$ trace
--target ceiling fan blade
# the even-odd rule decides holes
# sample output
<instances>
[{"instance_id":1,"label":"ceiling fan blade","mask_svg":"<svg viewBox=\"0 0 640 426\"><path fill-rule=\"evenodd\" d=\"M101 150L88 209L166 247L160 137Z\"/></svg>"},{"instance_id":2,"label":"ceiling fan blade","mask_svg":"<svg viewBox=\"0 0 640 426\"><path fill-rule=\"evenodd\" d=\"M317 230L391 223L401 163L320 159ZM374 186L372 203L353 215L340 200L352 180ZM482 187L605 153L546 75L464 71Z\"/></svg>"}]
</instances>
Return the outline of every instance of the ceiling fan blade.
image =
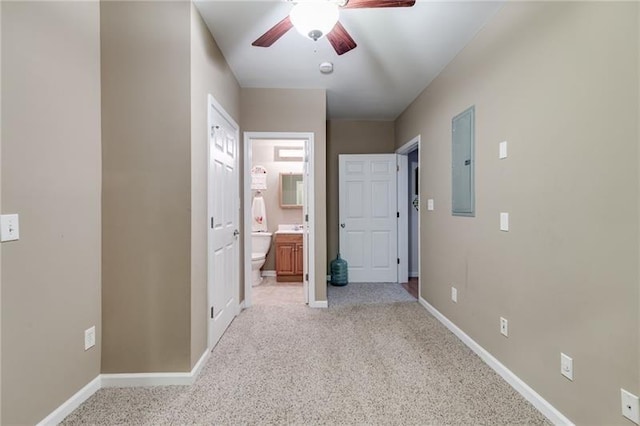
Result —
<instances>
[{"instance_id":1,"label":"ceiling fan blade","mask_svg":"<svg viewBox=\"0 0 640 426\"><path fill-rule=\"evenodd\" d=\"M281 21L275 25L256 40L252 44L253 46L262 47L269 47L282 36L293 27L293 25L288 15Z\"/></svg>"},{"instance_id":2,"label":"ceiling fan blade","mask_svg":"<svg viewBox=\"0 0 640 426\"><path fill-rule=\"evenodd\" d=\"M399 7L410 7L415 4L415 0L349 0L347 4L342 7L346 9L363 8L376 8Z\"/></svg>"},{"instance_id":3,"label":"ceiling fan blade","mask_svg":"<svg viewBox=\"0 0 640 426\"><path fill-rule=\"evenodd\" d=\"M357 45L353 39L339 21L337 22L333 29L326 36L338 55L341 55L355 48Z\"/></svg>"}]
</instances>

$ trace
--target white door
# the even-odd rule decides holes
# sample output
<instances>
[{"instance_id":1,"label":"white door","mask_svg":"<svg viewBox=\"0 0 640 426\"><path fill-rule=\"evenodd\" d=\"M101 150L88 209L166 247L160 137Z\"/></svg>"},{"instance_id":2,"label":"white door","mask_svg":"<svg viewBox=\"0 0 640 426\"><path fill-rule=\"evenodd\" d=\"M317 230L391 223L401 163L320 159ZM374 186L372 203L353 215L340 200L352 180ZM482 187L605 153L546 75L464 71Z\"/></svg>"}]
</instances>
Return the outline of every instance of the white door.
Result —
<instances>
[{"instance_id":1,"label":"white door","mask_svg":"<svg viewBox=\"0 0 640 426\"><path fill-rule=\"evenodd\" d=\"M208 277L209 325L208 345L211 349L218 341L237 313L239 292L238 235L238 189L237 156L238 127L214 101L210 95L208 116L209 130L209 179L208 183L209 199Z\"/></svg>"},{"instance_id":2,"label":"white door","mask_svg":"<svg viewBox=\"0 0 640 426\"><path fill-rule=\"evenodd\" d=\"M339 216L340 254L348 263L349 282L397 282L398 277L397 234L397 179L396 154L371 154L367 155L339 155Z\"/></svg>"}]
</instances>

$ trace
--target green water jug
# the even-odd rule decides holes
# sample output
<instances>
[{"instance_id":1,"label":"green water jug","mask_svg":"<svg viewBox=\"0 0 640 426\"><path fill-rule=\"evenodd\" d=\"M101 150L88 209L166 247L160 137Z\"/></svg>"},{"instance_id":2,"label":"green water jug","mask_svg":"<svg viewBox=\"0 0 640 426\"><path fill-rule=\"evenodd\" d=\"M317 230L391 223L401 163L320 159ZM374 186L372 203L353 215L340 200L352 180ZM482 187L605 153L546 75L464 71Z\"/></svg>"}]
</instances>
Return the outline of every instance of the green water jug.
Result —
<instances>
[{"instance_id":1,"label":"green water jug","mask_svg":"<svg viewBox=\"0 0 640 426\"><path fill-rule=\"evenodd\" d=\"M330 283L335 286L343 286L347 285L348 281L348 265L346 261L340 257L340 255L338 252L336 259L330 262L331 279Z\"/></svg>"}]
</instances>

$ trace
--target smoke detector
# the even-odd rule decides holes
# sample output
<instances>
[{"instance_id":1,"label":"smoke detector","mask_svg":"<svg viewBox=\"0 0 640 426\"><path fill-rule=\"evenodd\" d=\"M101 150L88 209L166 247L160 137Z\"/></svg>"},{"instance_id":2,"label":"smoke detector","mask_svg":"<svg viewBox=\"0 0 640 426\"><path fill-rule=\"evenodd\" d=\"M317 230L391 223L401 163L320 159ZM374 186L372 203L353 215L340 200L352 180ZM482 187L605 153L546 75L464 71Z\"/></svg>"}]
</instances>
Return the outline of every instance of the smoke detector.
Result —
<instances>
[{"instance_id":1,"label":"smoke detector","mask_svg":"<svg viewBox=\"0 0 640 426\"><path fill-rule=\"evenodd\" d=\"M333 64L330 62L323 62L319 65L319 69L322 74L331 74L333 71Z\"/></svg>"}]
</instances>

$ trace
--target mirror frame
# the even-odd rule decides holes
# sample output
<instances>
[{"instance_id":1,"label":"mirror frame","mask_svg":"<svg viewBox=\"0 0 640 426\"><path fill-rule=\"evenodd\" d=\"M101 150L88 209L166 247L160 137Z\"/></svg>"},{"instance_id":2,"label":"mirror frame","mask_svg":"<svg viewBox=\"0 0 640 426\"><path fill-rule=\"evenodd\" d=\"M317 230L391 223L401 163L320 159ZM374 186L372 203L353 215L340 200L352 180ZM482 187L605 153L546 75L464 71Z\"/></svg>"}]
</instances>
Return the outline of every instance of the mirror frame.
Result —
<instances>
[{"instance_id":1,"label":"mirror frame","mask_svg":"<svg viewBox=\"0 0 640 426\"><path fill-rule=\"evenodd\" d=\"M303 181L303 173L298 173L293 172L289 173L279 173L279 202L281 208L302 208L304 204L285 204L283 198L283 176L299 176L301 181Z\"/></svg>"}]
</instances>

